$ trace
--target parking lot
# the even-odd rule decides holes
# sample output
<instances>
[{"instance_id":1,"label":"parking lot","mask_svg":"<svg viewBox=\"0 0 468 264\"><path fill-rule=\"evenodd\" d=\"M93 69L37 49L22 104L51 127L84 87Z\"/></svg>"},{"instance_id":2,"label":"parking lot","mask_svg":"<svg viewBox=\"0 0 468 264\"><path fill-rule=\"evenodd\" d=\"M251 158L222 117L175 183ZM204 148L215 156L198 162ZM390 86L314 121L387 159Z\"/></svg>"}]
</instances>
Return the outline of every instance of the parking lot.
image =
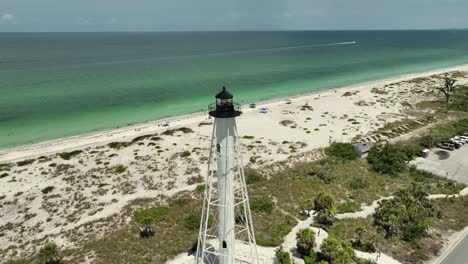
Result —
<instances>
[{"instance_id":1,"label":"parking lot","mask_svg":"<svg viewBox=\"0 0 468 264\"><path fill-rule=\"evenodd\" d=\"M411 164L415 164L420 169L428 171L441 176L447 177L463 183L468 184L468 144L465 144L459 149L452 151L444 150L439 148L435 148L430 151L428 158L422 158L418 157L413 161L411 161Z\"/></svg>"}]
</instances>

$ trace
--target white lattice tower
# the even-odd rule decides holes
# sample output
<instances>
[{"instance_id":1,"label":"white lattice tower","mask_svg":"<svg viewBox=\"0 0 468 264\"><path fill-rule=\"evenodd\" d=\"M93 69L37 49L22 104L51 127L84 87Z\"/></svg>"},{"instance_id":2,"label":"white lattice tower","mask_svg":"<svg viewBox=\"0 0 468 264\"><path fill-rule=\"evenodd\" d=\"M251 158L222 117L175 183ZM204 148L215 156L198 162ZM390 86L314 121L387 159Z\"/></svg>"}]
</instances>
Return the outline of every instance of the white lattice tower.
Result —
<instances>
[{"instance_id":1,"label":"white lattice tower","mask_svg":"<svg viewBox=\"0 0 468 264\"><path fill-rule=\"evenodd\" d=\"M210 148L201 222L195 264L223 264L246 263L258 263L257 251L245 179L235 118L241 114L240 106L232 102L232 96L223 88L222 92L216 95L216 104L210 105L210 115L215 118Z\"/></svg>"}]
</instances>

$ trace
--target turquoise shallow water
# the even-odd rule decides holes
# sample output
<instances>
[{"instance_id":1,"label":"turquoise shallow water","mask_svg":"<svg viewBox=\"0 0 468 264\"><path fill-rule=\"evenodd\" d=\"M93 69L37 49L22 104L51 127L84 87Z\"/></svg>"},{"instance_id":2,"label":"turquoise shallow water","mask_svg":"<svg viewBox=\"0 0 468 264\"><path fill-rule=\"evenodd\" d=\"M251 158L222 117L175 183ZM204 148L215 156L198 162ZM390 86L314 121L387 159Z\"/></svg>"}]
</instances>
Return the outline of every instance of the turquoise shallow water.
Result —
<instances>
[{"instance_id":1,"label":"turquoise shallow water","mask_svg":"<svg viewBox=\"0 0 468 264\"><path fill-rule=\"evenodd\" d=\"M468 31L338 31L296 32L191 32L169 33L0 33L0 148L4 148L47 140L199 111L212 102L212 97L224 84L233 92L237 101L244 103L301 94L351 84L468 63ZM352 44L335 44L344 42L356 42Z\"/></svg>"}]
</instances>

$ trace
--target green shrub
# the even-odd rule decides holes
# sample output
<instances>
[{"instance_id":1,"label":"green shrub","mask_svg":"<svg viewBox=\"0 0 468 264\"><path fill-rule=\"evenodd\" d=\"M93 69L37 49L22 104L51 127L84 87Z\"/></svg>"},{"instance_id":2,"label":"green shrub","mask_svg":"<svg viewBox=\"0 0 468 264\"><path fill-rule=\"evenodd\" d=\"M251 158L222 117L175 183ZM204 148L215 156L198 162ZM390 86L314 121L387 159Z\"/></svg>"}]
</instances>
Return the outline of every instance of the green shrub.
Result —
<instances>
[{"instance_id":1,"label":"green shrub","mask_svg":"<svg viewBox=\"0 0 468 264\"><path fill-rule=\"evenodd\" d=\"M258 182L262 182L266 180L263 176L258 173L259 172L255 170L250 168L246 168L244 172L245 172L245 178L247 184L252 184Z\"/></svg>"},{"instance_id":2,"label":"green shrub","mask_svg":"<svg viewBox=\"0 0 468 264\"><path fill-rule=\"evenodd\" d=\"M132 142L136 142L141 141L143 140L151 137L155 135L142 135L144 136L139 136L133 139Z\"/></svg>"},{"instance_id":3,"label":"green shrub","mask_svg":"<svg viewBox=\"0 0 468 264\"><path fill-rule=\"evenodd\" d=\"M305 229L300 229L296 234L296 242L297 251L303 256L308 256L313 250L315 243L315 233L309 228L303 228Z\"/></svg>"},{"instance_id":4,"label":"green shrub","mask_svg":"<svg viewBox=\"0 0 468 264\"><path fill-rule=\"evenodd\" d=\"M184 151L179 154L181 158L182 157L183 158L191 156L191 152L189 151Z\"/></svg>"},{"instance_id":5,"label":"green shrub","mask_svg":"<svg viewBox=\"0 0 468 264\"><path fill-rule=\"evenodd\" d=\"M281 246L275 251L275 255L277 260L280 264L292 264L291 259L289 252L284 251L283 247Z\"/></svg>"},{"instance_id":6,"label":"green shrub","mask_svg":"<svg viewBox=\"0 0 468 264\"><path fill-rule=\"evenodd\" d=\"M163 217L169 213L170 209L166 207L152 207L154 208L150 208L141 210L134 212L134 220L139 223L147 225L153 222L156 222L163 218Z\"/></svg>"},{"instance_id":7,"label":"green shrub","mask_svg":"<svg viewBox=\"0 0 468 264\"><path fill-rule=\"evenodd\" d=\"M272 212L274 208L274 204L271 198L269 197L263 196L265 197L255 197L250 199L250 207L252 211L255 211L268 213L272 213Z\"/></svg>"},{"instance_id":8,"label":"green shrub","mask_svg":"<svg viewBox=\"0 0 468 264\"><path fill-rule=\"evenodd\" d=\"M162 135L164 135L173 136L175 133L180 132L187 134L188 133L193 133L193 130L189 128L185 127L180 127L182 128L174 129L169 129L162 133Z\"/></svg>"},{"instance_id":9,"label":"green shrub","mask_svg":"<svg viewBox=\"0 0 468 264\"><path fill-rule=\"evenodd\" d=\"M244 139L254 139L254 136L244 135L246 136L241 137Z\"/></svg>"},{"instance_id":10,"label":"green shrub","mask_svg":"<svg viewBox=\"0 0 468 264\"><path fill-rule=\"evenodd\" d=\"M388 144L383 145L377 144L372 147L369 152L367 157L367 161L371 164L373 169L379 173L391 175L395 175L405 170L407 165L406 162L408 158L407 154L400 148L398 146L386 143Z\"/></svg>"},{"instance_id":11,"label":"green shrub","mask_svg":"<svg viewBox=\"0 0 468 264\"><path fill-rule=\"evenodd\" d=\"M352 263L355 257L355 253L351 246L350 242L343 241L339 241L331 237L326 238L321 245L321 252L324 259L330 263Z\"/></svg>"},{"instance_id":12,"label":"green shrub","mask_svg":"<svg viewBox=\"0 0 468 264\"><path fill-rule=\"evenodd\" d=\"M325 149L326 154L332 156L333 156L347 160L353 160L358 158L359 157L354 147L351 143L332 143L330 146Z\"/></svg>"},{"instance_id":13,"label":"green shrub","mask_svg":"<svg viewBox=\"0 0 468 264\"><path fill-rule=\"evenodd\" d=\"M74 156L78 155L78 154L82 153L82 150L74 150L76 151L68 152L60 153L58 154L61 158L65 160L69 160Z\"/></svg>"},{"instance_id":14,"label":"green shrub","mask_svg":"<svg viewBox=\"0 0 468 264\"><path fill-rule=\"evenodd\" d=\"M200 224L201 220L201 213L200 213L196 212L198 213L193 213L186 217L183 221L183 226L188 229L192 231L199 229Z\"/></svg>"},{"instance_id":15,"label":"green shrub","mask_svg":"<svg viewBox=\"0 0 468 264\"><path fill-rule=\"evenodd\" d=\"M60 264L61 260L59 256L59 251L57 245L53 244L54 243L49 243L40 249L38 254L36 258L38 264Z\"/></svg>"},{"instance_id":16,"label":"green shrub","mask_svg":"<svg viewBox=\"0 0 468 264\"><path fill-rule=\"evenodd\" d=\"M51 192L54 188L53 186L49 186L45 188L40 191L44 194L47 194Z\"/></svg>"},{"instance_id":17,"label":"green shrub","mask_svg":"<svg viewBox=\"0 0 468 264\"><path fill-rule=\"evenodd\" d=\"M434 215L435 210L431 201L427 198L428 196L421 185L414 184L409 188L399 190L394 199L383 201L374 213L374 223L384 229L387 237L395 236L408 241L412 241L423 237L427 235L427 231L431 222L430 218Z\"/></svg>"},{"instance_id":18,"label":"green shrub","mask_svg":"<svg viewBox=\"0 0 468 264\"><path fill-rule=\"evenodd\" d=\"M353 190L364 189L368 187L369 185L369 183L364 179L357 177L356 177L351 180L350 186Z\"/></svg>"},{"instance_id":19,"label":"green shrub","mask_svg":"<svg viewBox=\"0 0 468 264\"><path fill-rule=\"evenodd\" d=\"M334 203L334 199L332 195L328 193L322 192L317 195L317 196L314 200L314 209L317 211L333 208Z\"/></svg>"},{"instance_id":20,"label":"green shrub","mask_svg":"<svg viewBox=\"0 0 468 264\"><path fill-rule=\"evenodd\" d=\"M127 168L126 167L122 165L118 165L115 169L115 173L121 174L121 173L125 172Z\"/></svg>"},{"instance_id":21,"label":"green shrub","mask_svg":"<svg viewBox=\"0 0 468 264\"><path fill-rule=\"evenodd\" d=\"M120 149L131 145L133 143L129 142L112 142L108 144L108 147L114 149Z\"/></svg>"},{"instance_id":22,"label":"green shrub","mask_svg":"<svg viewBox=\"0 0 468 264\"><path fill-rule=\"evenodd\" d=\"M195 190L195 191L200 193L205 191L205 184L201 184L197 186Z\"/></svg>"},{"instance_id":23,"label":"green shrub","mask_svg":"<svg viewBox=\"0 0 468 264\"><path fill-rule=\"evenodd\" d=\"M17 166L24 166L32 164L35 160L36 159L27 159L29 160L25 160L17 162Z\"/></svg>"}]
</instances>

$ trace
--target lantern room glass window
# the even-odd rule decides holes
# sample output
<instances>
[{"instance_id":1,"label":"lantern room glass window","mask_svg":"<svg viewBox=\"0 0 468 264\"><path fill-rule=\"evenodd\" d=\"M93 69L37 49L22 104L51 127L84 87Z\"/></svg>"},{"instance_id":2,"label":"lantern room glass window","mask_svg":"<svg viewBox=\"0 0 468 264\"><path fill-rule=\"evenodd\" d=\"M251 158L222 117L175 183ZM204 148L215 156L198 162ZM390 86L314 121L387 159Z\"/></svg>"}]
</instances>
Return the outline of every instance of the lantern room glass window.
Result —
<instances>
[{"instance_id":1,"label":"lantern room glass window","mask_svg":"<svg viewBox=\"0 0 468 264\"><path fill-rule=\"evenodd\" d=\"M217 101L217 105L220 106L232 105L233 104L233 100L232 98L228 99L219 99L218 97Z\"/></svg>"}]
</instances>

